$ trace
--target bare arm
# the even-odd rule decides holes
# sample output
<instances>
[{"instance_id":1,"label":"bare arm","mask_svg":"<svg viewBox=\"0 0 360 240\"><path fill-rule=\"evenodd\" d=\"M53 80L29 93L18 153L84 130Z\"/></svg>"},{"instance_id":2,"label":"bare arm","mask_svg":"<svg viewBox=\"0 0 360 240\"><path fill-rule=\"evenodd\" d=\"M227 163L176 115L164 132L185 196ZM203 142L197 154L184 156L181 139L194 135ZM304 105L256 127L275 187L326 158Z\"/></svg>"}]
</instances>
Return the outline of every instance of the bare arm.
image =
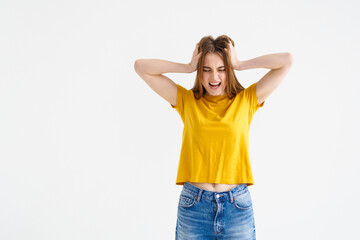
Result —
<instances>
[{"instance_id":1,"label":"bare arm","mask_svg":"<svg viewBox=\"0 0 360 240\"><path fill-rule=\"evenodd\" d=\"M198 59L201 54L197 52L198 44L195 49L190 63L186 64L178 63L165 60L157 59L140 59L136 60L134 64L134 68L136 72L153 90L167 101L174 106L176 105L177 97L177 87L176 83L166 76L162 75L164 73L190 73L194 72L197 68Z\"/></svg>"},{"instance_id":2,"label":"bare arm","mask_svg":"<svg viewBox=\"0 0 360 240\"><path fill-rule=\"evenodd\" d=\"M241 61L240 60L236 67L240 70L255 68L267 68L272 69L267 73L257 82L256 91L257 98L258 104L263 103L268 96L272 94L272 93L280 84L282 82L289 71L293 63L293 57L291 53L286 52L284 53L278 53L270 54L262 56L245 61Z\"/></svg>"},{"instance_id":3,"label":"bare arm","mask_svg":"<svg viewBox=\"0 0 360 240\"><path fill-rule=\"evenodd\" d=\"M136 72L140 75L146 74L149 75L159 75L165 73L192 73L193 71L190 65L189 64L185 64L173 62L165 60L157 59L137 59L134 66Z\"/></svg>"},{"instance_id":4,"label":"bare arm","mask_svg":"<svg viewBox=\"0 0 360 240\"><path fill-rule=\"evenodd\" d=\"M232 44L229 44L230 51L232 64L234 70L242 70L256 68L267 68L271 70L266 74L257 82L256 86L256 90L257 100L258 104L262 104L265 100L278 86L282 82L286 75L289 71L293 63L293 58L292 54L288 52L276 53L265 55L251 59L243 61L238 60L235 49Z\"/></svg>"},{"instance_id":5,"label":"bare arm","mask_svg":"<svg viewBox=\"0 0 360 240\"><path fill-rule=\"evenodd\" d=\"M257 68L259 68L278 69L287 65L292 61L292 56L289 52L286 52L282 53L277 53L269 54L261 56L251 59L243 61L238 60L234 65L234 70L243 70Z\"/></svg>"},{"instance_id":6,"label":"bare arm","mask_svg":"<svg viewBox=\"0 0 360 240\"><path fill-rule=\"evenodd\" d=\"M134 68L136 72L145 82L149 87L168 102L174 106L176 105L177 99L177 87L176 83L166 76L162 75L162 73L188 73L192 72L190 69L190 65L188 64L177 63L165 60L155 59L140 59L135 61Z\"/></svg>"}]
</instances>

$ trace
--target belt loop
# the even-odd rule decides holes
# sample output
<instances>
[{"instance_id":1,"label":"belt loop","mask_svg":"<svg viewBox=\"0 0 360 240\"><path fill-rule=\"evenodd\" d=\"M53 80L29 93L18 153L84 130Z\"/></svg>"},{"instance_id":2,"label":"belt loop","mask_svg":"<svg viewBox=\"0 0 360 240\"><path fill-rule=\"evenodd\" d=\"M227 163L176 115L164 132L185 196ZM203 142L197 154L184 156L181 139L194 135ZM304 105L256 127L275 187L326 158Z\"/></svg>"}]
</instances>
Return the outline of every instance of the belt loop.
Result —
<instances>
[{"instance_id":1,"label":"belt loop","mask_svg":"<svg viewBox=\"0 0 360 240\"><path fill-rule=\"evenodd\" d=\"M201 197L202 191L203 193L203 189L200 189L197 196L196 197L196 201L199 202Z\"/></svg>"},{"instance_id":2,"label":"belt loop","mask_svg":"<svg viewBox=\"0 0 360 240\"><path fill-rule=\"evenodd\" d=\"M234 201L233 196L231 190L229 192L230 202L233 203L233 199Z\"/></svg>"}]
</instances>

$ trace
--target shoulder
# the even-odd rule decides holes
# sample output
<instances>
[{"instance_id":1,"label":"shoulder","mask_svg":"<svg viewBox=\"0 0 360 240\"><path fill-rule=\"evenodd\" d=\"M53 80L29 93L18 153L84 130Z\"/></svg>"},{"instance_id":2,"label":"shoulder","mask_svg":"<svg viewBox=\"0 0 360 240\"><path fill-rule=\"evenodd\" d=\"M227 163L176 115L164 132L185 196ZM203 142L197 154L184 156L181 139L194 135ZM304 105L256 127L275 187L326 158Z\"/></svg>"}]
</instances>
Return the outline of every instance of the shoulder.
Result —
<instances>
[{"instance_id":1,"label":"shoulder","mask_svg":"<svg viewBox=\"0 0 360 240\"><path fill-rule=\"evenodd\" d=\"M194 93L192 89L188 89L182 85L181 84L177 84L177 87L179 94L183 95L181 96L186 96L186 97L190 96L194 96Z\"/></svg>"}]
</instances>

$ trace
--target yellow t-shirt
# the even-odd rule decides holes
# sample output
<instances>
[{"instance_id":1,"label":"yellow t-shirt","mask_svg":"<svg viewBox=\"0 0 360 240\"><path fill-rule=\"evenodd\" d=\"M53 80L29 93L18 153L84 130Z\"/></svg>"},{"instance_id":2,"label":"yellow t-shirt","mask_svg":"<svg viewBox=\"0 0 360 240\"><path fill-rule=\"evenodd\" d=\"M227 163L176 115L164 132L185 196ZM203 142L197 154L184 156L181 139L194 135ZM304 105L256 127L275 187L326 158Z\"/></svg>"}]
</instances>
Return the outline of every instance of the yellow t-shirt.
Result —
<instances>
[{"instance_id":1,"label":"yellow t-shirt","mask_svg":"<svg viewBox=\"0 0 360 240\"><path fill-rule=\"evenodd\" d=\"M177 101L176 106L171 105L179 114L184 124L181 150L176 181L176 185L184 185L184 181L229 184L236 184L247 183L248 186L254 184L248 149L249 147L249 130L252 118L258 108L263 106L265 102L260 105L257 103L256 90L256 82L252 85L240 92L231 100L226 95L216 96L205 95L198 100L194 96L193 90L189 90L178 84L177 85Z\"/></svg>"}]
</instances>

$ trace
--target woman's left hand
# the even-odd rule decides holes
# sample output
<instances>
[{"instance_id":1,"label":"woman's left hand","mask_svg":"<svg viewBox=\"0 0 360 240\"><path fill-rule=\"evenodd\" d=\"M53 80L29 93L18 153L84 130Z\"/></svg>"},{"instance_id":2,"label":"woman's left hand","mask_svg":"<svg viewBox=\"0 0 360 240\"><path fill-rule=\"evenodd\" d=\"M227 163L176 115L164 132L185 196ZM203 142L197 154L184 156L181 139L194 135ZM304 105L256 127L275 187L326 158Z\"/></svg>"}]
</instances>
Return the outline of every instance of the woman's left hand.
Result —
<instances>
[{"instance_id":1,"label":"woman's left hand","mask_svg":"<svg viewBox=\"0 0 360 240\"><path fill-rule=\"evenodd\" d=\"M237 70L239 70L239 66L238 68L240 62L237 56L236 51L234 47L231 42L230 40L230 43L227 44L227 48L225 48L225 50L230 56L232 67L232 69Z\"/></svg>"}]
</instances>

